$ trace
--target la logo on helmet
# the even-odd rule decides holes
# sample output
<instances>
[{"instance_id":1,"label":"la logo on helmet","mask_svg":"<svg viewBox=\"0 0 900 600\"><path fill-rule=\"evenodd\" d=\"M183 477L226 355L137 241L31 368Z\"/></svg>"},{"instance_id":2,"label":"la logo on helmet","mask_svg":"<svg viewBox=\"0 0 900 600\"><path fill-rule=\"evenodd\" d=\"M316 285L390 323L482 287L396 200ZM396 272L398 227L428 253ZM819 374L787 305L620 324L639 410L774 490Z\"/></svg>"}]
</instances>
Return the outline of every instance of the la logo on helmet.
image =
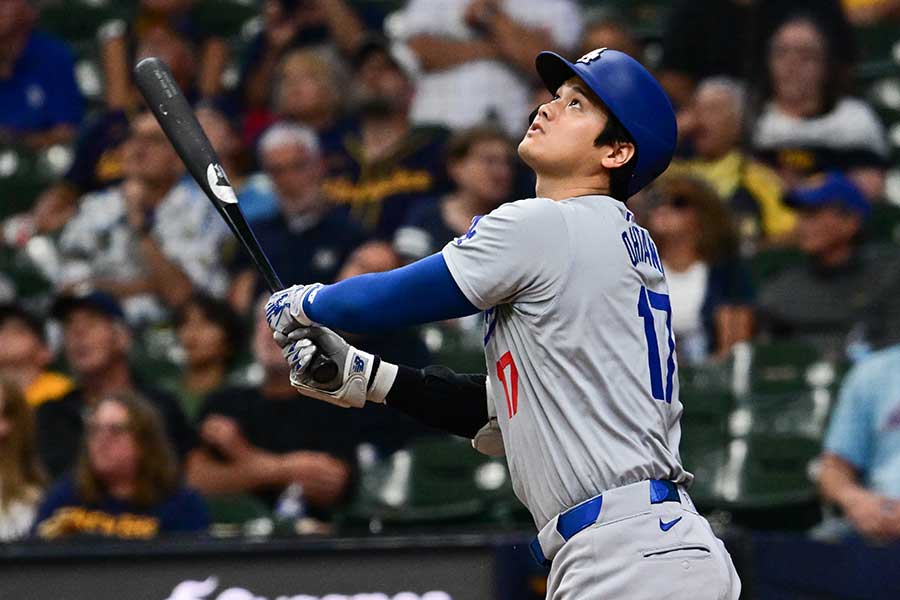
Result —
<instances>
[{"instance_id":1,"label":"la logo on helmet","mask_svg":"<svg viewBox=\"0 0 900 600\"><path fill-rule=\"evenodd\" d=\"M608 49L605 47L603 48L599 48L591 51L579 58L576 62L588 64L593 61L599 58L602 53Z\"/></svg>"}]
</instances>

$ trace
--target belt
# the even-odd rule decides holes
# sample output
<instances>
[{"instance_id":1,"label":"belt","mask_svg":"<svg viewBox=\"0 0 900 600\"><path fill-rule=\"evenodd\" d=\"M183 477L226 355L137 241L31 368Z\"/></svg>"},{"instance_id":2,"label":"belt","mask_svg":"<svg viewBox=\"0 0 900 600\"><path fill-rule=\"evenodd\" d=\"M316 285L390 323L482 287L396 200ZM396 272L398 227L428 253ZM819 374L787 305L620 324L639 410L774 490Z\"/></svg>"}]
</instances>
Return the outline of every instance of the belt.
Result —
<instances>
[{"instance_id":1,"label":"belt","mask_svg":"<svg viewBox=\"0 0 900 600\"><path fill-rule=\"evenodd\" d=\"M529 546L532 556L539 565L548 566L565 542L584 529L597 522L601 514L602 507L606 513L615 512L608 521L634 514L647 507L647 499L650 505L668 502L682 502L679 487L674 482L654 479L611 489L604 493L589 499L565 511L546 524ZM604 497L607 503L604 508ZM613 503L617 507L613 511Z\"/></svg>"}]
</instances>

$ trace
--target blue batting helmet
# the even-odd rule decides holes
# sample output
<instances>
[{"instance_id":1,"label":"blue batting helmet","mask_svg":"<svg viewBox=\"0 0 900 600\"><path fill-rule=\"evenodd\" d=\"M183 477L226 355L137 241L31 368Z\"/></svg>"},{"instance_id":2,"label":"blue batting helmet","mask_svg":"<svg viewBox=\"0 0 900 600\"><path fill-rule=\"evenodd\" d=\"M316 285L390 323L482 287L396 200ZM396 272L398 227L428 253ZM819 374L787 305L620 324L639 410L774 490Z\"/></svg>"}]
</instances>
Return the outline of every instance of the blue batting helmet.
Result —
<instances>
[{"instance_id":1,"label":"blue batting helmet","mask_svg":"<svg viewBox=\"0 0 900 600\"><path fill-rule=\"evenodd\" d=\"M611 113L618 119L634 140L636 147L636 165L627 187L628 196L635 194L663 172L669 165L676 147L677 130L674 110L661 86L641 64L626 54L615 50L600 48L590 52L573 63L552 52L541 52L536 59L536 69L548 89L555 94L560 85L573 76L580 78L600 99Z\"/></svg>"}]
</instances>

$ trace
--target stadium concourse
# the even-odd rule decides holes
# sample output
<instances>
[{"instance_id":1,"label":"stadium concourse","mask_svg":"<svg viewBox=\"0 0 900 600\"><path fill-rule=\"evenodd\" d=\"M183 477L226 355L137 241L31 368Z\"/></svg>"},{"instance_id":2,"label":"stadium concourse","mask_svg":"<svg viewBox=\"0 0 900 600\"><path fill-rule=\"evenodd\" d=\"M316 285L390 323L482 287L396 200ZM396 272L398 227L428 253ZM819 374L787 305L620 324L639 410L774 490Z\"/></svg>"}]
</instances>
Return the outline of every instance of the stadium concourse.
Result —
<instances>
[{"instance_id":1,"label":"stadium concourse","mask_svg":"<svg viewBox=\"0 0 900 600\"><path fill-rule=\"evenodd\" d=\"M544 49L590 63L604 47L631 54L660 82L675 111L679 131L674 160L664 174L626 202L640 233L625 245L631 259L656 264L668 283L681 415L680 462L695 478L687 493L728 549L743 583L742 598L900 598L900 284L900 2L891 0L6 0L0 18L0 370L0 597L55 598L458 600L545 598L548 571L528 554L536 523L517 498L505 457L477 453L469 440L444 434L387 405L348 410L299 395L265 320L266 284L179 159L134 87L130 68L144 56L163 59L196 112L264 252L285 284L330 283L408 265L476 234L472 219L535 193L535 178L516 152L537 107L554 100L535 71L535 56ZM347 337L352 346L392 364L447 367L515 386L518 377L484 364L491 310L486 314Z\"/></svg>"}]
</instances>

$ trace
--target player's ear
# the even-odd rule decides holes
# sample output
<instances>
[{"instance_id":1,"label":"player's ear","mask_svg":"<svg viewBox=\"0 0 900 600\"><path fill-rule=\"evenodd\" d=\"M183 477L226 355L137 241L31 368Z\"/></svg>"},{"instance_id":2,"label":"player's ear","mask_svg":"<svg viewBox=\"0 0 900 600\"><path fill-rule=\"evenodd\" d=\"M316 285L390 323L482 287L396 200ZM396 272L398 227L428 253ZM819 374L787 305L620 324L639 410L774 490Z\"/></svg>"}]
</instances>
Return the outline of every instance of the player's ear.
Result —
<instances>
[{"instance_id":1,"label":"player's ear","mask_svg":"<svg viewBox=\"0 0 900 600\"><path fill-rule=\"evenodd\" d=\"M635 151L635 144L628 142L616 142L606 146L607 150L601 160L603 167L607 169L620 168L630 161L634 157Z\"/></svg>"}]
</instances>

